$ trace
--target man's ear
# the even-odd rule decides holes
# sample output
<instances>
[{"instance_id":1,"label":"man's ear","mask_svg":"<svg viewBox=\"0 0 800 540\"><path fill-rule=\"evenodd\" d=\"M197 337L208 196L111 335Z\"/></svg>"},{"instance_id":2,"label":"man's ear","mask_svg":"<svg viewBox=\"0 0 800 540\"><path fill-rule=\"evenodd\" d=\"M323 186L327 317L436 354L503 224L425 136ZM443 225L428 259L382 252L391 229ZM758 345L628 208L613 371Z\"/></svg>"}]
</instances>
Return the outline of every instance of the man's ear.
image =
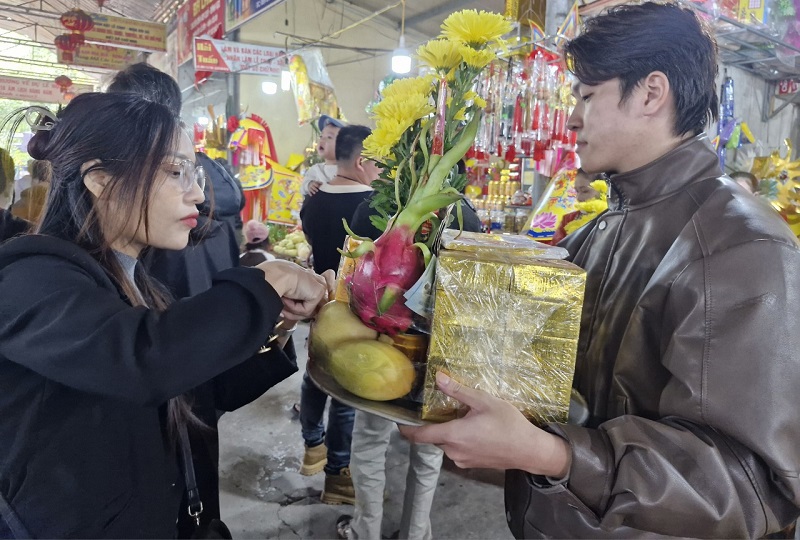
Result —
<instances>
[{"instance_id":1,"label":"man's ear","mask_svg":"<svg viewBox=\"0 0 800 540\"><path fill-rule=\"evenodd\" d=\"M363 156L359 155L356 159L354 164L356 169L360 171L364 171L363 162L365 158Z\"/></svg>"},{"instance_id":2,"label":"man's ear","mask_svg":"<svg viewBox=\"0 0 800 540\"><path fill-rule=\"evenodd\" d=\"M654 71L645 77L640 84L640 86L644 93L643 108L644 115L651 116L664 112L665 107L670 107L672 103L669 80L663 72L659 71Z\"/></svg>"},{"instance_id":3,"label":"man's ear","mask_svg":"<svg viewBox=\"0 0 800 540\"><path fill-rule=\"evenodd\" d=\"M86 187L96 198L100 198L108 182L108 176L104 170L97 168L93 169L91 168L100 163L100 160L93 160L83 164L80 169L83 177L83 182Z\"/></svg>"}]
</instances>

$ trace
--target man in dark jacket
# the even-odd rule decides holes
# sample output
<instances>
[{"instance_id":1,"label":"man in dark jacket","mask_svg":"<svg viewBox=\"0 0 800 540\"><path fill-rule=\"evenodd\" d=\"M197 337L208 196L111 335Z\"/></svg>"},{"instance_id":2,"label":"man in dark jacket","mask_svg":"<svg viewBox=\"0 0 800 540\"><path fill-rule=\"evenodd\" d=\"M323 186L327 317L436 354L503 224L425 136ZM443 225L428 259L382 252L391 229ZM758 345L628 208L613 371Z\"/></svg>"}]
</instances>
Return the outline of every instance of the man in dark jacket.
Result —
<instances>
[{"instance_id":1,"label":"man in dark jacket","mask_svg":"<svg viewBox=\"0 0 800 540\"><path fill-rule=\"evenodd\" d=\"M440 444L458 466L506 469L506 506L510 529L516 537L761 537L787 527L800 513L800 396L800 334L799 246L794 235L776 214L722 174L715 153L703 131L710 116L716 113L717 46L695 13L676 4L646 4L616 8L587 22L586 31L566 46L567 64L578 79L573 88L577 103L567 125L576 132L583 169L591 173L606 172L610 177L609 210L562 241L574 262L588 271L574 386L587 400L590 416L587 426L549 424L540 429L531 424L510 404L439 375L441 389L472 408L465 417L448 423L403 431L413 440Z\"/></svg>"}]
</instances>

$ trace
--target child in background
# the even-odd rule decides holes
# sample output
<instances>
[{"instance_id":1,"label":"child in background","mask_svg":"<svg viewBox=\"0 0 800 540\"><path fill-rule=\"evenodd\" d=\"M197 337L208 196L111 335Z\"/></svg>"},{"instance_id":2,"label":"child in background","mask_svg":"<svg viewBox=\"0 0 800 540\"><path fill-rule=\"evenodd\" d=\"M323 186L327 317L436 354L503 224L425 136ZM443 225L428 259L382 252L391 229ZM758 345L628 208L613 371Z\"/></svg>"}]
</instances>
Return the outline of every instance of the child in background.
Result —
<instances>
[{"instance_id":1,"label":"child in background","mask_svg":"<svg viewBox=\"0 0 800 540\"><path fill-rule=\"evenodd\" d=\"M240 266L252 267L266 261L275 260L275 256L268 252L270 244L269 239L269 227L257 220L250 220L245 225L243 229L246 243L244 251L240 256Z\"/></svg>"},{"instance_id":2,"label":"child in background","mask_svg":"<svg viewBox=\"0 0 800 540\"><path fill-rule=\"evenodd\" d=\"M311 167L306 171L301 188L301 193L305 196L312 196L317 192L322 184L326 184L336 176L337 172L335 149L336 138L340 128L344 127L346 124L338 120L326 115L322 115L318 121L318 126L321 134L317 149L319 155L325 160L324 163L316 164Z\"/></svg>"},{"instance_id":3,"label":"child in background","mask_svg":"<svg viewBox=\"0 0 800 540\"><path fill-rule=\"evenodd\" d=\"M555 245L569 234L586 224L607 209L607 197L608 187L605 181L601 179L592 181L592 177L579 168L574 180L576 195L575 211L562 216L560 222L550 244Z\"/></svg>"}]
</instances>

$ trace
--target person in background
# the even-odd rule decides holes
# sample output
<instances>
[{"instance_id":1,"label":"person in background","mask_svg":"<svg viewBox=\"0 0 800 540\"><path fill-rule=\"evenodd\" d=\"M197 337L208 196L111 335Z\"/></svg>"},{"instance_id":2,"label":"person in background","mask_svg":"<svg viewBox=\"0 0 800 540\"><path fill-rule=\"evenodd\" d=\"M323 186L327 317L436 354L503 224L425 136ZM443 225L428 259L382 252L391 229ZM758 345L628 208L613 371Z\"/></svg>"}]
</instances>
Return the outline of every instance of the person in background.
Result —
<instances>
[{"instance_id":1,"label":"person in background","mask_svg":"<svg viewBox=\"0 0 800 540\"><path fill-rule=\"evenodd\" d=\"M631 538L636 537L761 538L783 530L800 516L800 333L800 281L800 243L778 214L725 177L705 130L718 111L717 89L718 55L712 32L694 9L674 2L617 6L587 21L581 34L564 45L566 63L577 78L572 88L577 103L566 125L575 133L582 166L589 174L606 173L609 179L609 211L561 242L571 261L586 270L586 283L573 386L586 400L590 414L586 426L552 423L536 428L511 404L437 373L438 388L470 408L464 417L446 423L400 429L414 441L439 444L458 466L506 469L505 503L509 528L516 538Z\"/></svg>"},{"instance_id":2,"label":"person in background","mask_svg":"<svg viewBox=\"0 0 800 540\"><path fill-rule=\"evenodd\" d=\"M758 185L759 183L757 177L751 173L744 171L735 171L730 174L730 177L738 184L752 194L758 195Z\"/></svg>"},{"instance_id":3,"label":"person in background","mask_svg":"<svg viewBox=\"0 0 800 540\"><path fill-rule=\"evenodd\" d=\"M271 260L275 260L275 256L268 252L270 246L269 235L270 232L269 227L257 220L249 220L244 227L245 245L244 250L240 257L240 266L255 266L265 261Z\"/></svg>"},{"instance_id":4,"label":"person in background","mask_svg":"<svg viewBox=\"0 0 800 540\"><path fill-rule=\"evenodd\" d=\"M32 160L29 164L29 172L31 176L31 186L21 192L20 197L10 208L11 212L14 216L32 223L37 222L42 212L49 187L52 173L50 164L48 162L39 160Z\"/></svg>"},{"instance_id":5,"label":"person in background","mask_svg":"<svg viewBox=\"0 0 800 540\"><path fill-rule=\"evenodd\" d=\"M580 228L594 219L607 209L606 201L608 188L603 179L592 180L593 177L581 169L577 169L574 182L576 194L576 210L562 216L556 231L550 243L554 245L561 241L564 237Z\"/></svg>"},{"instance_id":6,"label":"person in background","mask_svg":"<svg viewBox=\"0 0 800 540\"><path fill-rule=\"evenodd\" d=\"M363 142L371 132L367 127L356 125L340 129L336 142L337 173L329 183L323 184L317 194L305 200L300 213L303 229L314 255L314 271L321 272L338 270L340 255L337 250L343 246L346 234L342 220L351 221L356 209L372 192L371 183L378 178L380 171L375 162L362 156ZM349 466L354 413L353 408L331 398L326 432L323 417L328 396L313 383L306 370L301 387L300 419L305 450L300 474L313 475L325 470L325 487L320 500L329 504L354 503L354 492Z\"/></svg>"},{"instance_id":7,"label":"person in background","mask_svg":"<svg viewBox=\"0 0 800 540\"><path fill-rule=\"evenodd\" d=\"M301 192L304 197L316 194L322 185L330 182L337 173L336 144L337 135L340 129L347 125L343 122L323 114L318 121L318 127L320 131L320 139L317 148L318 154L325 162L313 165L305 173L301 186Z\"/></svg>"},{"instance_id":8,"label":"person in background","mask_svg":"<svg viewBox=\"0 0 800 540\"><path fill-rule=\"evenodd\" d=\"M198 486L205 506L201 520L204 525L220 517L218 477L219 445L217 426L220 411L233 411L251 402L272 387L297 371L296 356L293 340L289 338L283 349L273 349L267 358L256 357L203 383L189 392L193 413L211 429L190 431L191 446ZM218 274L239 264L239 250L234 233L232 220L221 222L214 219L216 212L212 214L210 200L213 196L215 210L221 207L229 215L238 212L237 192L230 181L224 178L227 174L220 165L207 158L204 154L192 153L195 159L212 167L205 188L205 200L197 204L197 223L190 233L188 246L180 250L153 249L144 254L143 263L157 280L164 284L174 298L189 298L209 290ZM120 93L134 93L154 102L164 104L179 122L181 107L181 94L177 83L168 75L145 63L137 63L116 74L107 92ZM178 529L179 538L192 536L195 524L186 511L179 514ZM216 312L212 310L205 315L222 326L228 322L217 318Z\"/></svg>"},{"instance_id":9,"label":"person in background","mask_svg":"<svg viewBox=\"0 0 800 540\"><path fill-rule=\"evenodd\" d=\"M53 177L46 207L35 234L10 239L0 247L0 441L0 538L174 538L184 486L178 463L181 432L205 430L188 406L185 392L252 359L267 365L285 339L278 324L282 316L290 322L312 316L332 287L332 275L324 277L284 261L270 261L257 268L231 268L219 274L207 292L173 303L137 260L147 248L183 249L197 217L196 205L202 202L205 176L194 160L192 141L170 109L134 94L89 93L76 96L58 115L32 108L44 122L25 114L35 133L27 148L32 158L51 161Z\"/></svg>"}]
</instances>

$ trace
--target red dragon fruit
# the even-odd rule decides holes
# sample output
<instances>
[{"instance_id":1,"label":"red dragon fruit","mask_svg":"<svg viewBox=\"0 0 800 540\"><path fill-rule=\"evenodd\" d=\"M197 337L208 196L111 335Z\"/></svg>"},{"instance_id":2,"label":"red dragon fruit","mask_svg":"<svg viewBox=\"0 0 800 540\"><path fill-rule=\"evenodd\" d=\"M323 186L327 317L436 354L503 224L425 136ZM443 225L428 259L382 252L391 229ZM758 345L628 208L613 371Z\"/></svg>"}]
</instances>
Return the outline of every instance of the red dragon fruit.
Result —
<instances>
[{"instance_id":1,"label":"red dragon fruit","mask_svg":"<svg viewBox=\"0 0 800 540\"><path fill-rule=\"evenodd\" d=\"M415 237L421 226L439 210L460 199L462 195L453 188L443 188L445 179L473 142L480 122L480 115L476 114L464 129L458 141L442 156L430 156L427 178L423 178L412 192L407 203L389 222L385 231L374 243L368 239L360 238L363 242L352 255L359 258L350 282L350 306L366 325L382 333L392 335L407 330L412 322L413 312L404 305L403 294L420 279L430 258L428 247L422 243L415 243Z\"/></svg>"}]
</instances>

